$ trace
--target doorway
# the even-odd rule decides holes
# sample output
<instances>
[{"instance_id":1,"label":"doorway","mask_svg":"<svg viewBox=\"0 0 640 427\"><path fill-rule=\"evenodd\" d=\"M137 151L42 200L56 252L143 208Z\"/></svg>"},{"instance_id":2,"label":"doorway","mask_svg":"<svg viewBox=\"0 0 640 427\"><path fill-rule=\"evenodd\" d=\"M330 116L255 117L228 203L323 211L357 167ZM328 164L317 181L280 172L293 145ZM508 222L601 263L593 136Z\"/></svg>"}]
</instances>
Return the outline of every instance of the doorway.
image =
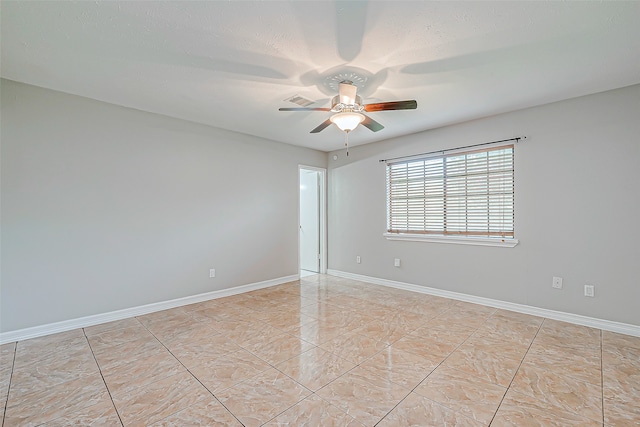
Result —
<instances>
[{"instance_id":1,"label":"doorway","mask_svg":"<svg viewBox=\"0 0 640 427\"><path fill-rule=\"evenodd\" d=\"M299 272L301 277L326 272L326 258L325 251L326 243L325 220L326 216L325 211L325 177L326 173L325 169L303 166L299 166L299 182L300 186L299 207Z\"/></svg>"}]
</instances>

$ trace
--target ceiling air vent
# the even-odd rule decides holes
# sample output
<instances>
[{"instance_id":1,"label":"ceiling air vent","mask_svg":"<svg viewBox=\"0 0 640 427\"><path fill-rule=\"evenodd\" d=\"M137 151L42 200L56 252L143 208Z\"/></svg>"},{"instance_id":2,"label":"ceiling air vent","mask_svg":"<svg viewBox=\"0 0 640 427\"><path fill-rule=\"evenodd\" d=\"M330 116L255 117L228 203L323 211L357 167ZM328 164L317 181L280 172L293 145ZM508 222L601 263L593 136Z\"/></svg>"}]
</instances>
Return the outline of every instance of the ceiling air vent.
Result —
<instances>
[{"instance_id":1,"label":"ceiling air vent","mask_svg":"<svg viewBox=\"0 0 640 427\"><path fill-rule=\"evenodd\" d=\"M301 106L306 107L316 102L300 95L296 95L292 97L284 100L284 101L288 101Z\"/></svg>"}]
</instances>

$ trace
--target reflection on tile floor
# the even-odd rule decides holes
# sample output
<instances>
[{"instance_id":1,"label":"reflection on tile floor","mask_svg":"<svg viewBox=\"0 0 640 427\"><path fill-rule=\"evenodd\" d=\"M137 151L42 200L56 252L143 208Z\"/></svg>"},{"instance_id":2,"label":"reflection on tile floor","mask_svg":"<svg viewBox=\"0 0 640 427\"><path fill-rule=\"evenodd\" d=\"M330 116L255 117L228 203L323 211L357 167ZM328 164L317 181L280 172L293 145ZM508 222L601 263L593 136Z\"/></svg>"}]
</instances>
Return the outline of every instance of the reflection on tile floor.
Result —
<instances>
[{"instance_id":1,"label":"reflection on tile floor","mask_svg":"<svg viewBox=\"0 0 640 427\"><path fill-rule=\"evenodd\" d=\"M63 426L67 425L152 426L370 426L640 426L640 338L457 301L328 276L312 275L291 283L133 318L0 346L0 423L4 426Z\"/></svg>"}]
</instances>

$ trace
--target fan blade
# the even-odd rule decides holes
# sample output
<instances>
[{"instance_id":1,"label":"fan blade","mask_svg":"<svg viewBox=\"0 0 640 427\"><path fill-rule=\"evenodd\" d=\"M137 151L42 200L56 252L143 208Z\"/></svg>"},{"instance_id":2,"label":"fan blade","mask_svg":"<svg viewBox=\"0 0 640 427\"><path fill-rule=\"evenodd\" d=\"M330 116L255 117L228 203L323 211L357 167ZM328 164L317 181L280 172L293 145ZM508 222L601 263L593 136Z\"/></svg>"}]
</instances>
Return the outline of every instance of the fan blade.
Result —
<instances>
[{"instance_id":1,"label":"fan blade","mask_svg":"<svg viewBox=\"0 0 640 427\"><path fill-rule=\"evenodd\" d=\"M384 126L378 122L365 115L365 119L361 124L369 129L374 132L381 131L384 127Z\"/></svg>"},{"instance_id":2,"label":"fan blade","mask_svg":"<svg viewBox=\"0 0 640 427\"><path fill-rule=\"evenodd\" d=\"M339 84L339 88L340 102L345 104L350 105L354 104L355 102L357 91L357 86L350 83L343 82Z\"/></svg>"},{"instance_id":3,"label":"fan blade","mask_svg":"<svg viewBox=\"0 0 640 427\"><path fill-rule=\"evenodd\" d=\"M311 131L309 132L312 133L318 133L326 128L333 123L328 119L322 123Z\"/></svg>"},{"instance_id":4,"label":"fan blade","mask_svg":"<svg viewBox=\"0 0 640 427\"><path fill-rule=\"evenodd\" d=\"M293 108L279 108L279 111L323 111L327 112L330 111L330 108L305 108L301 107L297 108L295 107L291 107Z\"/></svg>"},{"instance_id":5,"label":"fan blade","mask_svg":"<svg viewBox=\"0 0 640 427\"><path fill-rule=\"evenodd\" d=\"M405 101L384 102L380 103L366 104L364 107L366 112L370 112L390 110L398 110L417 109L417 102L414 100L407 100Z\"/></svg>"}]
</instances>

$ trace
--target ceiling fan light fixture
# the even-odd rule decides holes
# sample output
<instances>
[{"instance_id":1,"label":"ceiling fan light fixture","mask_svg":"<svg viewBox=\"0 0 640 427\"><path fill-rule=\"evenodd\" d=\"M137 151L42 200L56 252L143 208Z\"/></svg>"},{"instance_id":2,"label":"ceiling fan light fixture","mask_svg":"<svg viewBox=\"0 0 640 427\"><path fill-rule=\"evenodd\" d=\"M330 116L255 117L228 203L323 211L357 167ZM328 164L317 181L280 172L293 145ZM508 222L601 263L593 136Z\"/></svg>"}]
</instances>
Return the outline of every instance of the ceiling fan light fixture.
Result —
<instances>
[{"instance_id":1,"label":"ceiling fan light fixture","mask_svg":"<svg viewBox=\"0 0 640 427\"><path fill-rule=\"evenodd\" d=\"M356 128L359 124L365 120L365 116L357 112L341 112L333 115L329 120L336 125L339 129L345 132L349 132Z\"/></svg>"}]
</instances>

